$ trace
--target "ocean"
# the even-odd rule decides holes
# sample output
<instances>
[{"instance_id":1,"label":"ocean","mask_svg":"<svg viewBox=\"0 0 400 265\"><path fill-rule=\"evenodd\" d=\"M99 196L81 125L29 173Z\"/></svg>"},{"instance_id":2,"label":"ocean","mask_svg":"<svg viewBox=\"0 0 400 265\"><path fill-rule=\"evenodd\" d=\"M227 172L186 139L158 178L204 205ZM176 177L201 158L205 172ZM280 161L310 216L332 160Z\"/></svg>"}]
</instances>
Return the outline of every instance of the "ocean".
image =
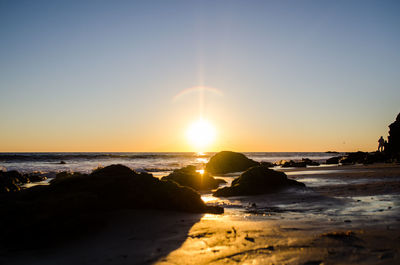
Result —
<instances>
[{"instance_id":1,"label":"ocean","mask_svg":"<svg viewBox=\"0 0 400 265\"><path fill-rule=\"evenodd\" d=\"M224 207L224 214L182 215L176 212L158 211L122 212L97 236L74 243L72 250L46 253L50 262L43 262L29 256L16 255L23 260L20 264L31 263L36 260L38 264L59 264L66 261L70 264L82 259L111 262L109 249L118 251L113 254L112 258L122 264L138 263L127 259L138 255L134 254L121 258L121 253L132 253L127 251L138 250L137 246L157 246L157 248L145 248L146 253L156 253L161 241L170 244L177 239L177 231L183 228L182 241L176 249L167 253L165 259L172 260L174 264L188 264L187 260L193 259L193 264L208 263L198 257L212 256L213 261L220 259L226 263L232 263L232 259L226 257L241 257L243 252L258 264L277 263L288 263L281 256L292 261L303 253L314 263L314 258L319 252L322 258L332 249L333 253L346 248L345 254L340 254L340 258L350 255L347 261L330 263L353 263L355 252L357 256L356 263L365 263L366 257L372 260L371 264L382 263L382 255L386 253L397 253L399 247L393 243L398 241L400 207L399 182L400 170L398 166L393 164L361 165L323 165L307 168L274 168L287 174L288 178L305 183L306 188L291 188L270 193L251 196L214 197L212 191L201 191L200 196L207 205ZM138 171L147 171L159 178L168 174L171 170L191 164L202 167L214 153L199 154L195 153L0 153L0 167L7 170L17 170L21 172L40 171L49 178L44 181L24 184L25 189L37 185L48 185L49 181L60 171L90 172L95 168L112 164L123 164ZM339 155L334 153L298 152L253 152L244 154L257 161L299 160L304 157L323 163L326 159ZM227 181L219 187L229 186L240 173L236 172L216 177ZM77 202L73 193L66 200L76 206ZM83 256L94 251L96 258ZM293 264L306 264L304 259ZM63 226L57 223L55 227L59 230ZM399 264L393 261L388 259L388 264Z\"/></svg>"},{"instance_id":2,"label":"ocean","mask_svg":"<svg viewBox=\"0 0 400 265\"><path fill-rule=\"evenodd\" d=\"M187 165L195 165L201 167L201 165L207 163L211 156L216 153L207 153L177 152L158 152L154 153L142 152L103 152L91 153L87 152L67 153L59 152L61 153L0 153L0 169L7 170L16 170L24 173L38 171L45 173L56 173L62 171L69 171L87 173L98 167L102 167L114 164L123 164L137 171L143 172L144 171L153 173L168 172ZM325 162L329 158L338 154L319 152L245 152L244 154L250 158L259 161L275 162L281 160L299 160L303 158L308 158L321 163Z\"/></svg>"}]
</instances>

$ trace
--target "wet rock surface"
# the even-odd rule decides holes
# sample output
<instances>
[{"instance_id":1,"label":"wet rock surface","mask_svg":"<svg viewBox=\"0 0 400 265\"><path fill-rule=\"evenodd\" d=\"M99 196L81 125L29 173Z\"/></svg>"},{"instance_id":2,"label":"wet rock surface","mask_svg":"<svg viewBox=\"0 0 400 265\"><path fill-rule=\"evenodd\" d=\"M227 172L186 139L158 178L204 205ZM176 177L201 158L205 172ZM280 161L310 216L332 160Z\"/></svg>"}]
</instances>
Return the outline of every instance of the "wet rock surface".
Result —
<instances>
[{"instance_id":1,"label":"wet rock surface","mask_svg":"<svg viewBox=\"0 0 400 265\"><path fill-rule=\"evenodd\" d=\"M20 185L28 183L42 181L47 179L47 178L39 173L36 173L22 174L17 171L14 170L10 171L1 171L0 169L0 194L3 193L14 192L19 191L21 190Z\"/></svg>"},{"instance_id":2,"label":"wet rock surface","mask_svg":"<svg viewBox=\"0 0 400 265\"><path fill-rule=\"evenodd\" d=\"M240 195L252 195L270 193L276 192L283 189L293 187L306 187L303 183L288 179L285 173L281 172L275 171L266 167L261 166L257 166L249 169L243 173L237 178L233 181L230 187L226 187L218 189L213 195L217 197L242 196Z\"/></svg>"},{"instance_id":3,"label":"wet rock surface","mask_svg":"<svg viewBox=\"0 0 400 265\"><path fill-rule=\"evenodd\" d=\"M212 156L206 166L206 171L215 174L221 174L244 171L251 167L259 165L260 163L248 158L243 154L230 151L222 151Z\"/></svg>"},{"instance_id":4,"label":"wet rock surface","mask_svg":"<svg viewBox=\"0 0 400 265\"><path fill-rule=\"evenodd\" d=\"M162 180L170 180L174 181L183 186L187 186L200 191L215 189L221 184L226 182L225 180L212 177L207 171L202 174L196 171L196 167L190 165L179 169L175 170L167 176L162 178Z\"/></svg>"}]
</instances>

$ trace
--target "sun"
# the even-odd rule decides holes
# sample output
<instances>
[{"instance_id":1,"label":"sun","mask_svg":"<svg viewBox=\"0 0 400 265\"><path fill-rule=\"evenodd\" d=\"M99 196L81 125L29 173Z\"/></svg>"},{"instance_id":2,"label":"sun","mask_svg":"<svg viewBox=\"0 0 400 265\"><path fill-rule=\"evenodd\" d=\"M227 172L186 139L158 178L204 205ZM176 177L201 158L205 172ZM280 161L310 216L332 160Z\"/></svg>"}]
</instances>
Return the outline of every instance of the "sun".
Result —
<instances>
[{"instance_id":1,"label":"sun","mask_svg":"<svg viewBox=\"0 0 400 265\"><path fill-rule=\"evenodd\" d=\"M186 132L186 135L189 142L196 150L197 152L201 152L206 151L205 148L206 148L215 141L216 135L216 131L214 127L207 121L203 119L199 119L191 124L188 128Z\"/></svg>"}]
</instances>

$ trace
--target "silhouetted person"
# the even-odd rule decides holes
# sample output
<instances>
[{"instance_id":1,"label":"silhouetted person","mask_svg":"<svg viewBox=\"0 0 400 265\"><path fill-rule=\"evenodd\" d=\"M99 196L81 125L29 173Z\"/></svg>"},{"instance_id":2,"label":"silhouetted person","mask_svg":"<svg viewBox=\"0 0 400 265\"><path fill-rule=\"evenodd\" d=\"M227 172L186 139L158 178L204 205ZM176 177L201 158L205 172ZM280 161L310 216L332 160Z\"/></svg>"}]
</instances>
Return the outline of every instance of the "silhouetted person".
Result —
<instances>
[{"instance_id":1,"label":"silhouetted person","mask_svg":"<svg viewBox=\"0 0 400 265\"><path fill-rule=\"evenodd\" d=\"M382 135L378 141L379 145L378 146L378 152L382 152L384 150L385 140L384 141L383 137Z\"/></svg>"}]
</instances>

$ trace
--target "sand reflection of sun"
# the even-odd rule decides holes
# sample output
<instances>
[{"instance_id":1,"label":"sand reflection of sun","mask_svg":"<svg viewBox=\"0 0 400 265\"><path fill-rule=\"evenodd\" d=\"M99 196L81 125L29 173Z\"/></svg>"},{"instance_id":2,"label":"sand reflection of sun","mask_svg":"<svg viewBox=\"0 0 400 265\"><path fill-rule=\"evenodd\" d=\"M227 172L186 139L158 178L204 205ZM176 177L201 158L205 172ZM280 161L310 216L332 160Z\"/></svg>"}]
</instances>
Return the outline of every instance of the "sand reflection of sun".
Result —
<instances>
[{"instance_id":1,"label":"sand reflection of sun","mask_svg":"<svg viewBox=\"0 0 400 265\"><path fill-rule=\"evenodd\" d=\"M199 175L203 175L205 171L204 169L199 169L201 170L197 170L195 171L201 174Z\"/></svg>"}]
</instances>

